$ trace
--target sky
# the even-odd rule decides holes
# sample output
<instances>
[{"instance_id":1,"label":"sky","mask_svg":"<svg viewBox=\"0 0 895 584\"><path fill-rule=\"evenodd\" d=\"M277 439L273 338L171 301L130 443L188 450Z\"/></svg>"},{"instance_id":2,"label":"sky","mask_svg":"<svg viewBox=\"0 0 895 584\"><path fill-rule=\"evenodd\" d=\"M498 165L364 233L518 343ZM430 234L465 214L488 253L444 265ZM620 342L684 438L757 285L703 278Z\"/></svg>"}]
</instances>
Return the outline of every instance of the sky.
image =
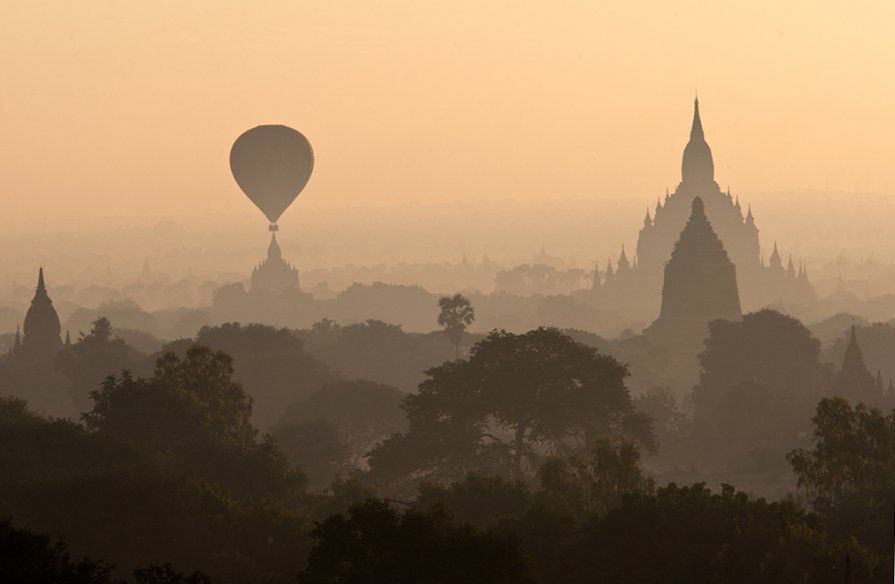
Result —
<instances>
[{"instance_id":1,"label":"sky","mask_svg":"<svg viewBox=\"0 0 895 584\"><path fill-rule=\"evenodd\" d=\"M264 224L264 218L239 191L227 167L230 144L246 129L264 123L284 123L306 134L316 153L315 174L282 223L308 209L470 201L588 199L652 201L679 181L681 153L688 137L694 93L698 91L705 134L714 152L717 182L739 194L796 190L895 193L895 3L889 1L623 2L506 0L435 2L414 0L239 1L70 2L6 1L0 25L0 180L0 217L33 221L71 217L231 214Z\"/></svg>"}]
</instances>

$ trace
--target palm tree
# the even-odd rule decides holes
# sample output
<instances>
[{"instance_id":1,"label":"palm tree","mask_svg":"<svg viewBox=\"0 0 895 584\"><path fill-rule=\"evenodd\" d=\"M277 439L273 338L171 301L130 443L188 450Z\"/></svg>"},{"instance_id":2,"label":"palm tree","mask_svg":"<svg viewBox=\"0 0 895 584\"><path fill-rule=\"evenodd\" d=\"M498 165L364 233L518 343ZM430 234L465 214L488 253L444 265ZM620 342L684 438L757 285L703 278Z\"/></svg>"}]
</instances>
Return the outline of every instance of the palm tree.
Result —
<instances>
[{"instance_id":1,"label":"palm tree","mask_svg":"<svg viewBox=\"0 0 895 584\"><path fill-rule=\"evenodd\" d=\"M444 328L451 341L455 345L457 359L460 359L460 344L467 326L471 324L475 319L475 312L468 298L458 293L452 296L445 296L440 298L438 302L440 308L440 312L438 318L438 324Z\"/></svg>"}]
</instances>

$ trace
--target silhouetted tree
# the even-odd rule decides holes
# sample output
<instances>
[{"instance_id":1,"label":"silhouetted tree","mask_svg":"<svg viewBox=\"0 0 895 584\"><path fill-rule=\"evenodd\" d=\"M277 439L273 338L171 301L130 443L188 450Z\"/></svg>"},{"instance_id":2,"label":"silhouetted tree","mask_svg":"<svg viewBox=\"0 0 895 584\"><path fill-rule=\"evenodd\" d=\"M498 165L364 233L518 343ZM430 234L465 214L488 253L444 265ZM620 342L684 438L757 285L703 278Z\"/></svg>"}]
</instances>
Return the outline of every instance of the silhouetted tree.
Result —
<instances>
[{"instance_id":1,"label":"silhouetted tree","mask_svg":"<svg viewBox=\"0 0 895 584\"><path fill-rule=\"evenodd\" d=\"M40 584L44 583L63 584L112 584L111 567L101 562L96 562L85 559L76 562L71 559L67 546L61 541L54 542L47 536L12 527L10 518L0 520L0 581L19 584Z\"/></svg>"},{"instance_id":2,"label":"silhouetted tree","mask_svg":"<svg viewBox=\"0 0 895 584\"><path fill-rule=\"evenodd\" d=\"M413 391L423 379L425 370L443 362L445 354L451 349L450 341L444 333L434 331L426 334L404 332L400 326L372 319L335 329L321 331L305 330L295 332L305 340L307 351L347 377L353 379L364 379L395 386L406 392Z\"/></svg>"},{"instance_id":3,"label":"silhouetted tree","mask_svg":"<svg viewBox=\"0 0 895 584\"><path fill-rule=\"evenodd\" d=\"M305 343L290 331L257 324L243 326L237 323L229 323L214 327L202 327L196 338L196 342L224 352L232 357L235 376L254 400L254 423L265 430L274 425L288 405L311 394L325 384L339 380L343 376L302 349Z\"/></svg>"},{"instance_id":4,"label":"silhouetted tree","mask_svg":"<svg viewBox=\"0 0 895 584\"><path fill-rule=\"evenodd\" d=\"M813 508L826 518L830 531L843 540L855 538L877 554L878 569L884 571L878 576L892 580L892 519L895 479L895 410L886 415L877 409L861 404L852 405L841 397L821 399L813 420L813 449L796 449L787 456L798 479L798 483Z\"/></svg>"},{"instance_id":5,"label":"silhouetted tree","mask_svg":"<svg viewBox=\"0 0 895 584\"><path fill-rule=\"evenodd\" d=\"M182 472L196 472L230 490L238 496L269 495L287 495L303 488L302 477L288 468L285 456L267 436L259 438L258 432L251 424L252 400L233 378L232 358L221 352L195 344L182 359L173 353L167 353L157 361L154 377L138 378L126 372L119 377L108 377L101 389L92 393L95 405L84 417L87 427L93 431L122 441L147 454L165 459L169 465Z\"/></svg>"},{"instance_id":6,"label":"silhouetted tree","mask_svg":"<svg viewBox=\"0 0 895 584\"><path fill-rule=\"evenodd\" d=\"M211 578L199 571L194 571L188 574L180 572L173 568L169 562L161 565L156 565L139 568L134 571L134 580L135 584L211 584Z\"/></svg>"},{"instance_id":7,"label":"silhouetted tree","mask_svg":"<svg viewBox=\"0 0 895 584\"><path fill-rule=\"evenodd\" d=\"M331 422L321 419L313 419L308 421L293 421L279 425L274 432L274 437L278 446L282 449L292 464L300 468L307 474L312 486L321 488L330 482L336 475L350 470L351 452L349 447L342 438L337 429Z\"/></svg>"},{"instance_id":8,"label":"silhouetted tree","mask_svg":"<svg viewBox=\"0 0 895 584\"><path fill-rule=\"evenodd\" d=\"M56 357L56 367L68 380L68 391L77 409L82 412L90 408L90 393L98 389L106 376L140 367L146 357L119 338L113 337L113 329L110 320L102 316L93 321L90 332L81 334L78 342L62 351Z\"/></svg>"},{"instance_id":9,"label":"silhouetted tree","mask_svg":"<svg viewBox=\"0 0 895 584\"><path fill-rule=\"evenodd\" d=\"M741 321L718 320L710 323L704 351L698 356L701 369L699 383L692 393L697 415L710 415L727 390L740 383L748 381L762 384L774 393L789 395L793 398L813 405L826 389L824 373L819 361L820 342L812 337L810 331L794 318L767 309L745 315Z\"/></svg>"},{"instance_id":10,"label":"silhouetted tree","mask_svg":"<svg viewBox=\"0 0 895 584\"><path fill-rule=\"evenodd\" d=\"M701 369L699 382L693 391L694 417L694 450L702 461L728 474L763 476L762 482L788 482L789 470L783 462L787 451L806 442L811 414L818 399L829 390L832 371L819 364L820 344L798 320L771 310L763 310L743 316L741 321L718 320L710 323L704 351L699 355Z\"/></svg>"},{"instance_id":11,"label":"silhouetted tree","mask_svg":"<svg viewBox=\"0 0 895 584\"><path fill-rule=\"evenodd\" d=\"M827 542L817 517L809 515L791 501L769 503L762 499L752 499L726 484L719 493L713 493L702 484L681 488L672 483L654 495L644 494L626 497L622 504L588 527L580 547L566 557L568 564L555 567L571 573L563 582L612 582L616 584L672 581L681 582L722 582L730 584L813 582L828 584L840 584L844 574L843 561L848 548ZM866 574L866 565L859 569Z\"/></svg>"},{"instance_id":12,"label":"silhouetted tree","mask_svg":"<svg viewBox=\"0 0 895 584\"><path fill-rule=\"evenodd\" d=\"M532 495L526 483L518 480L508 480L502 477L471 472L463 480L447 485L432 483L421 483L418 488L418 495L414 503L415 508L426 509L438 505L443 506L457 521L484 529L508 519L521 520L531 503Z\"/></svg>"},{"instance_id":13,"label":"silhouetted tree","mask_svg":"<svg viewBox=\"0 0 895 584\"><path fill-rule=\"evenodd\" d=\"M307 567L297 580L301 584L367 584L373 582L386 582L390 584L452 584L460 582L472 584L524 584L531 581L525 557L516 538L480 532L467 526L458 526L444 510L437 507L427 511L408 510L401 515L382 500L373 499L364 503L351 506L347 515L337 514L320 523L312 533L316 543L310 554Z\"/></svg>"},{"instance_id":14,"label":"silhouetted tree","mask_svg":"<svg viewBox=\"0 0 895 584\"><path fill-rule=\"evenodd\" d=\"M600 438L594 444L588 457L578 453L568 456L549 459L539 469L538 476L540 487L537 497L540 504L550 506L555 514L572 516L580 520L604 514L610 509L619 506L624 495L653 493L655 483L643 474L639 466L640 450L631 442Z\"/></svg>"},{"instance_id":15,"label":"silhouetted tree","mask_svg":"<svg viewBox=\"0 0 895 584\"><path fill-rule=\"evenodd\" d=\"M400 406L405 393L394 387L364 380L355 380L327 384L304 400L290 405L281 419L279 426L322 420L328 422L337 432L342 441L348 448L352 465L361 468L366 466L365 455L376 445L392 434L403 431L407 425L406 417Z\"/></svg>"},{"instance_id":16,"label":"silhouetted tree","mask_svg":"<svg viewBox=\"0 0 895 584\"><path fill-rule=\"evenodd\" d=\"M429 477L456 478L476 469L503 470L520 479L537 467L543 453L570 451L584 448L600 435L628 435L651 449L656 446L648 417L636 411L624 383L628 370L611 357L598 354L593 348L578 343L555 329L540 328L521 335L496 331L474 346L468 359L449 362L426 372L428 377L420 386L417 394L408 396L403 404L410 424L408 433L395 435L373 451L370 460L374 469L387 477L406 474L419 478Z\"/></svg>"},{"instance_id":17,"label":"silhouetted tree","mask_svg":"<svg viewBox=\"0 0 895 584\"><path fill-rule=\"evenodd\" d=\"M475 312L468 298L458 293L453 296L440 297L438 302L440 310L438 317L438 324L444 328L446 333L455 347L456 351L456 358L460 359L460 344L466 329L475 319Z\"/></svg>"}]
</instances>

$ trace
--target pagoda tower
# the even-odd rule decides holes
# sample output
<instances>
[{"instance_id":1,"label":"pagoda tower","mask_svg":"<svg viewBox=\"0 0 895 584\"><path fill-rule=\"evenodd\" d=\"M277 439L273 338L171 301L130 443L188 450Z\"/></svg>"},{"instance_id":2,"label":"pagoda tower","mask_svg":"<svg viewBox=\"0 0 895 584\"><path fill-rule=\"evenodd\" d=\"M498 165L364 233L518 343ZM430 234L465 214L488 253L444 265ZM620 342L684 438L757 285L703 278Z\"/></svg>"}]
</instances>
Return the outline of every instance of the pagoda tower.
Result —
<instances>
[{"instance_id":1,"label":"pagoda tower","mask_svg":"<svg viewBox=\"0 0 895 584\"><path fill-rule=\"evenodd\" d=\"M704 325L717 318L738 319L742 315L737 285L736 268L729 258L721 241L716 234L706 216L704 205L700 196L693 199L691 215L679 238L665 267L659 319L654 324L698 322Z\"/></svg>"},{"instance_id":2,"label":"pagoda tower","mask_svg":"<svg viewBox=\"0 0 895 584\"><path fill-rule=\"evenodd\" d=\"M881 376L878 383L867 367L864 357L857 338L856 328L853 324L850 330L850 339L844 355L842 366L835 381L835 388L837 393L850 399L874 405L881 398L883 393Z\"/></svg>"},{"instance_id":3,"label":"pagoda tower","mask_svg":"<svg viewBox=\"0 0 895 584\"><path fill-rule=\"evenodd\" d=\"M52 359L62 347L60 320L46 289L42 266L39 270L38 281L34 297L25 317L23 330L24 334L21 345L17 352L27 357L35 359Z\"/></svg>"}]
</instances>

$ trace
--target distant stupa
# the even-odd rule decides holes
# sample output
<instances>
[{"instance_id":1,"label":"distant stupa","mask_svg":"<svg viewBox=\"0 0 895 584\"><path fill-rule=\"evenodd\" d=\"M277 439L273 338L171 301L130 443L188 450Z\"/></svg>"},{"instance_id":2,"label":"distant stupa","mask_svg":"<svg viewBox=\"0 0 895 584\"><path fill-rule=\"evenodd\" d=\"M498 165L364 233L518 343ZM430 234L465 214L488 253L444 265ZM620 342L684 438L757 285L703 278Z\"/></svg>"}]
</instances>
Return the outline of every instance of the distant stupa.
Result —
<instances>
[{"instance_id":1,"label":"distant stupa","mask_svg":"<svg viewBox=\"0 0 895 584\"><path fill-rule=\"evenodd\" d=\"M251 277L251 290L280 292L291 289L299 290L299 271L283 259L281 249L276 238L276 231L273 231L266 259L253 270Z\"/></svg>"},{"instance_id":2,"label":"distant stupa","mask_svg":"<svg viewBox=\"0 0 895 584\"><path fill-rule=\"evenodd\" d=\"M35 294L24 320L24 335L20 347L15 351L25 356L38 359L43 358L53 358L62 347L60 320L46 289L43 269L40 268Z\"/></svg>"},{"instance_id":3,"label":"distant stupa","mask_svg":"<svg viewBox=\"0 0 895 584\"><path fill-rule=\"evenodd\" d=\"M644 333L665 346L692 345L702 343L708 332L708 322L717 319L738 320L742 315L737 283L737 271L706 215L703 200L697 196L692 202L690 216L672 252L670 260L665 265L659 317Z\"/></svg>"}]
</instances>

